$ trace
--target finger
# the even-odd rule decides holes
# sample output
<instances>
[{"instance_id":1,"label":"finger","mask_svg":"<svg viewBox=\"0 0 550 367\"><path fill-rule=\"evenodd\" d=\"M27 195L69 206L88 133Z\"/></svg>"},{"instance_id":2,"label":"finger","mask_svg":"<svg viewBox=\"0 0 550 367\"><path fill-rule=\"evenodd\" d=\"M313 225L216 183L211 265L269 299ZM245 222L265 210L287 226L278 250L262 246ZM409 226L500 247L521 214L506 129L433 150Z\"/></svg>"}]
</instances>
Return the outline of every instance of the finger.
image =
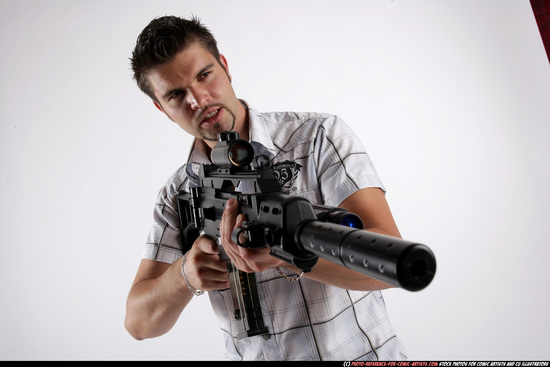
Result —
<instances>
[{"instance_id":1,"label":"finger","mask_svg":"<svg viewBox=\"0 0 550 367\"><path fill-rule=\"evenodd\" d=\"M226 202L226 205L223 213L220 224L220 236L223 244L231 242L231 234L235 226L237 219L239 215L238 208L238 204L236 200L231 199Z\"/></svg>"},{"instance_id":2,"label":"finger","mask_svg":"<svg viewBox=\"0 0 550 367\"><path fill-rule=\"evenodd\" d=\"M199 249L200 245L212 241L205 237L205 240L198 243L188 254L185 264L185 271L189 283L197 289L205 290L224 289L228 287L228 275L226 265L226 261L220 260L218 254L208 254Z\"/></svg>"},{"instance_id":3,"label":"finger","mask_svg":"<svg viewBox=\"0 0 550 367\"><path fill-rule=\"evenodd\" d=\"M216 242L206 235L203 235L198 238L193 247L188 255L188 261L192 262L197 267L206 267L214 269L223 272L227 271L226 270L225 260L221 260L219 256L219 248Z\"/></svg>"},{"instance_id":4,"label":"finger","mask_svg":"<svg viewBox=\"0 0 550 367\"><path fill-rule=\"evenodd\" d=\"M221 243L229 257L233 259L233 258L239 250L237 245L232 241L231 236L236 224L237 218L239 216L238 205L237 201L233 199L228 200L220 222L220 235Z\"/></svg>"},{"instance_id":5,"label":"finger","mask_svg":"<svg viewBox=\"0 0 550 367\"><path fill-rule=\"evenodd\" d=\"M206 291L224 289L229 287L229 282L228 273L226 272L213 271L212 269L201 268L197 273L188 275L189 281L196 289L204 290Z\"/></svg>"},{"instance_id":6,"label":"finger","mask_svg":"<svg viewBox=\"0 0 550 367\"><path fill-rule=\"evenodd\" d=\"M219 251L218 246L216 242L206 235L201 235L196 241L194 246L192 247L199 251L206 254L213 255L218 255Z\"/></svg>"},{"instance_id":7,"label":"finger","mask_svg":"<svg viewBox=\"0 0 550 367\"><path fill-rule=\"evenodd\" d=\"M202 267L197 269L196 276L198 285L204 287L210 287L217 283L223 283L228 282L228 274L224 266L224 271L221 271L214 269L206 267Z\"/></svg>"},{"instance_id":8,"label":"finger","mask_svg":"<svg viewBox=\"0 0 550 367\"><path fill-rule=\"evenodd\" d=\"M246 219L246 216L243 214L239 214L237 217L235 227L241 227L243 223ZM243 244L247 244L246 243L248 240L244 233L241 233L238 239L239 243Z\"/></svg>"}]
</instances>

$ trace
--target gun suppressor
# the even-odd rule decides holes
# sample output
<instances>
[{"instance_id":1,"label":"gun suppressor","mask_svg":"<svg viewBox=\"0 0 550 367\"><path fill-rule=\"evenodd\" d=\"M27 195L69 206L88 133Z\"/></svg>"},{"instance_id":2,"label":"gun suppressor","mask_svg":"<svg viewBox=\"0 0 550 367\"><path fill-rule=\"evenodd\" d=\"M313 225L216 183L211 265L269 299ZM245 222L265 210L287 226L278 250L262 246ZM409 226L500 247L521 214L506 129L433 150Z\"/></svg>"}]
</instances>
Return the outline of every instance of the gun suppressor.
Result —
<instances>
[{"instance_id":1,"label":"gun suppressor","mask_svg":"<svg viewBox=\"0 0 550 367\"><path fill-rule=\"evenodd\" d=\"M320 257L364 274L410 291L420 291L430 284L435 275L436 263L434 254L427 246L398 238L349 227L333 223L313 220L305 223L296 231L295 240L306 252L310 252Z\"/></svg>"}]
</instances>

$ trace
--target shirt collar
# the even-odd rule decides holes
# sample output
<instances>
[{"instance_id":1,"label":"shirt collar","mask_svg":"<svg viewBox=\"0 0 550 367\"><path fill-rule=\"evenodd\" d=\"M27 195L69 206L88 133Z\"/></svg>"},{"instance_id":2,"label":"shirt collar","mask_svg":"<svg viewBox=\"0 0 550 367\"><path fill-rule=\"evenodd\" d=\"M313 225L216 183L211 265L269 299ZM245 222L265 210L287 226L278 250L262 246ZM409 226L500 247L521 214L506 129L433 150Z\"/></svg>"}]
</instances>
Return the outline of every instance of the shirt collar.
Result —
<instances>
[{"instance_id":1,"label":"shirt collar","mask_svg":"<svg viewBox=\"0 0 550 367\"><path fill-rule=\"evenodd\" d=\"M247 105L246 102L242 101L245 106L247 107L249 116L249 120L250 142L257 142L263 145L271 154L276 155L278 151L273 143L272 138L268 131L267 127L270 122L265 115L260 113L253 108Z\"/></svg>"}]
</instances>

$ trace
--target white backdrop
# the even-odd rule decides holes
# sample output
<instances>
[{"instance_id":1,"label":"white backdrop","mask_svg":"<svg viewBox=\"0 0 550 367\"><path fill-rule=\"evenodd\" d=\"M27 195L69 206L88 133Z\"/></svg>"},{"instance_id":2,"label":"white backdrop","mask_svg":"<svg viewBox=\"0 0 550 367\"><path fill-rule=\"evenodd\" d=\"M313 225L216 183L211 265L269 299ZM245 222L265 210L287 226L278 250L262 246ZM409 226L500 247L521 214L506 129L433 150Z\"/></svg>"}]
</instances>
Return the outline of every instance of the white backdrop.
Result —
<instances>
[{"instance_id":1,"label":"white backdrop","mask_svg":"<svg viewBox=\"0 0 550 367\"><path fill-rule=\"evenodd\" d=\"M259 110L327 111L341 116L358 132L388 189L387 197L404 238L426 243L436 253L439 271L430 287L416 294L397 289L385 291L390 316L412 360L468 360L550 359L549 183L550 68L528 0L385 0L371 1L349 0L206 1L0 0L0 359L116 359L223 359L223 344L206 296L195 299L168 335L137 343L123 328L126 297L140 259L157 192L170 174L186 160L190 138L154 108L132 81L128 59L140 30L154 17L167 14L200 16L215 34L228 61L237 94Z\"/></svg>"}]
</instances>

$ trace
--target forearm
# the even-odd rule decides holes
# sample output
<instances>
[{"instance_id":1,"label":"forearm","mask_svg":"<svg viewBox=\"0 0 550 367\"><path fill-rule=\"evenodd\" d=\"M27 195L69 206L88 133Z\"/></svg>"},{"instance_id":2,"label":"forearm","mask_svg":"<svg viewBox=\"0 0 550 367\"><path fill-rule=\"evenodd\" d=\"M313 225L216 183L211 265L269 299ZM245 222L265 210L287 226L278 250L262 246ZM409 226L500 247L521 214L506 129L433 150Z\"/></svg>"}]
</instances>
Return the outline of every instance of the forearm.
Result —
<instances>
[{"instance_id":1,"label":"forearm","mask_svg":"<svg viewBox=\"0 0 550 367\"><path fill-rule=\"evenodd\" d=\"M304 277L342 288L352 290L366 291L381 290L394 287L394 286L379 280L350 269L342 265L336 264L322 258L319 258L317 263L310 272L304 274ZM367 229L368 231L393 236L397 238L401 238L398 230L390 227L390 229L371 228ZM283 266L297 273L301 271L297 268L288 264Z\"/></svg>"},{"instance_id":2,"label":"forearm","mask_svg":"<svg viewBox=\"0 0 550 367\"><path fill-rule=\"evenodd\" d=\"M380 290L394 287L391 285L367 276L355 271L321 258L320 258L310 273L304 273L304 277L328 284L341 288L352 290L367 291Z\"/></svg>"},{"instance_id":3,"label":"forearm","mask_svg":"<svg viewBox=\"0 0 550 367\"><path fill-rule=\"evenodd\" d=\"M367 231L378 233L400 238L401 236L385 198L383 191L377 188L366 188L358 191L346 199L340 206L345 209L360 216ZM340 265L334 264L324 259L320 259L310 273L303 275L312 279L347 289L368 291L371 290L380 290L394 287L391 285L352 270Z\"/></svg>"},{"instance_id":4,"label":"forearm","mask_svg":"<svg viewBox=\"0 0 550 367\"><path fill-rule=\"evenodd\" d=\"M267 248L248 249L239 246L232 241L231 234L234 228L239 227L244 219L242 215L238 215L238 210L234 201L228 201L220 225L220 234L226 252L235 265L241 270L248 272L260 272L272 267L285 267L290 272L301 273L299 269L277 258L270 256ZM401 237L385 199L383 191L377 188L370 188L357 191L342 203L341 207L360 216L365 226L365 230L396 237ZM304 274L305 277L342 288L353 290L379 290L389 288L393 286L350 269L320 258L317 263L310 272Z\"/></svg>"},{"instance_id":5,"label":"forearm","mask_svg":"<svg viewBox=\"0 0 550 367\"><path fill-rule=\"evenodd\" d=\"M393 287L393 286L355 271L321 258L319 258L318 261L311 271L303 274L303 277L341 288L350 290L367 291L380 290ZM285 268L285 273L290 276L293 273L300 274L301 270L294 266L284 262L284 265L280 266Z\"/></svg>"},{"instance_id":6,"label":"forearm","mask_svg":"<svg viewBox=\"0 0 550 367\"><path fill-rule=\"evenodd\" d=\"M172 328L183 310L193 296L185 284L181 272L181 264L182 258L171 265L166 264L166 270L161 274L155 277L136 282L133 286L128 297L127 304L127 310L125 322L125 326L128 331L134 338L139 340L156 337L164 334Z\"/></svg>"}]
</instances>

